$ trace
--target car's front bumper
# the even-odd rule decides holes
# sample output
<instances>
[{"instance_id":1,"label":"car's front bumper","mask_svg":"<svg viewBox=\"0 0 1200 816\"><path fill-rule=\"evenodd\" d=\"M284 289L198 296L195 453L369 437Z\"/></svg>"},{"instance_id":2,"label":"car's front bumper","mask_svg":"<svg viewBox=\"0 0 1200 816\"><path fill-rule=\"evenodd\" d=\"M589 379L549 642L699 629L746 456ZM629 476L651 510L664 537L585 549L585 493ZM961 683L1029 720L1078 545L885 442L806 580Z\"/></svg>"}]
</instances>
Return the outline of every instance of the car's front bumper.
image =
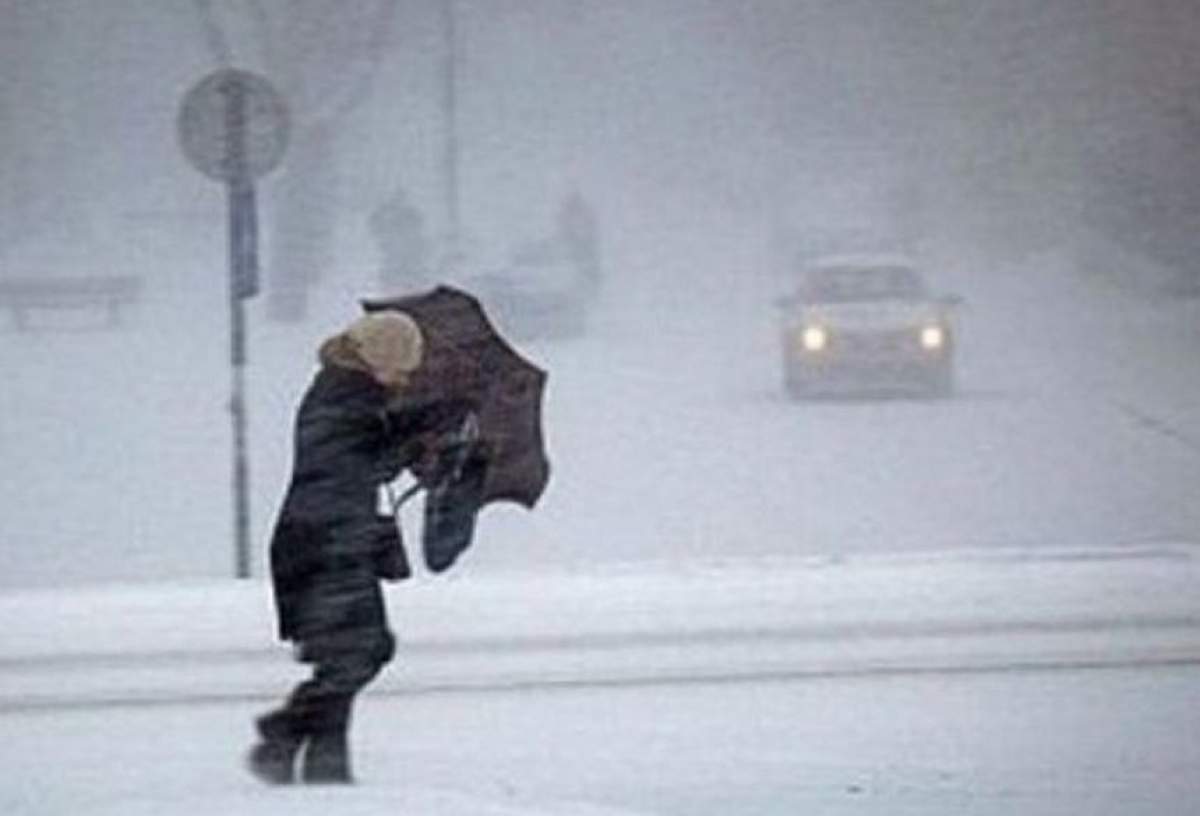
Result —
<instances>
[{"instance_id":1,"label":"car's front bumper","mask_svg":"<svg viewBox=\"0 0 1200 816\"><path fill-rule=\"evenodd\" d=\"M910 332L903 335L852 339L836 338L821 350L807 350L792 337L785 340L785 378L789 391L795 394L892 392L939 392L948 390L951 384L954 352L952 344L948 341L938 348L923 348Z\"/></svg>"}]
</instances>

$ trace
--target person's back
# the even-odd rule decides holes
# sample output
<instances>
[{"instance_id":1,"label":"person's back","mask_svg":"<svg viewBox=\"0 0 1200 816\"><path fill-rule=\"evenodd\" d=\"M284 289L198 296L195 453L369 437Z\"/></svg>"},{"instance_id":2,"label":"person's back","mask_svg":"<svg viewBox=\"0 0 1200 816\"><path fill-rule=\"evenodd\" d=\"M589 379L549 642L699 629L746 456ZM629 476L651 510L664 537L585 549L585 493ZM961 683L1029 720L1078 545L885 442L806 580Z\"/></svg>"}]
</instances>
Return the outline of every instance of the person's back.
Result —
<instances>
[{"instance_id":1,"label":"person's back","mask_svg":"<svg viewBox=\"0 0 1200 816\"><path fill-rule=\"evenodd\" d=\"M387 400L386 391L364 373L328 365L317 373L297 412L295 431L295 458L293 466L293 481L308 487L340 485L352 490L364 483L379 484L380 480L380 448L387 442L383 415Z\"/></svg>"}]
</instances>

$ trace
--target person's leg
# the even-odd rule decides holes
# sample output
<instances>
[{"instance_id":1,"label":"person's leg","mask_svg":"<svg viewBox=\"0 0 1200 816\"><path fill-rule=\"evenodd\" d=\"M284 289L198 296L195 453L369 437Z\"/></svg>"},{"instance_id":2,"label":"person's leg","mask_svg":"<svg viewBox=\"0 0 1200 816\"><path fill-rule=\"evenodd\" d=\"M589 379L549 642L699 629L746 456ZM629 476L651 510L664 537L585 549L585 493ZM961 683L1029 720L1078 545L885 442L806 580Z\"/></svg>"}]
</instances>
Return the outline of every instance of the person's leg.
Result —
<instances>
[{"instance_id":1,"label":"person's leg","mask_svg":"<svg viewBox=\"0 0 1200 816\"><path fill-rule=\"evenodd\" d=\"M386 645L359 652L343 652L328 655L314 666L313 677L298 684L283 706L259 717L255 724L261 739L251 750L248 761L251 771L263 781L272 784L288 784L295 781L295 763L300 750L304 747L302 780L311 783L352 782L348 738L354 698L361 689L374 678L390 657L393 647L389 634Z\"/></svg>"},{"instance_id":2,"label":"person's leg","mask_svg":"<svg viewBox=\"0 0 1200 816\"><path fill-rule=\"evenodd\" d=\"M302 780L308 783L347 783L353 781L349 745L349 734L355 697L379 672L394 653L394 641L390 633L383 631L365 648L340 653L334 659L320 665L312 681L298 690L296 705L304 711L308 738L302 764Z\"/></svg>"},{"instance_id":3,"label":"person's leg","mask_svg":"<svg viewBox=\"0 0 1200 816\"><path fill-rule=\"evenodd\" d=\"M251 752L250 769L264 781L280 783L294 781L294 767L298 752L303 748L302 779L313 782L351 782L348 733L354 698L361 689L373 679L394 654L395 641L387 626L381 588L372 570L353 569L327 572L312 583L302 609L304 616L296 625L299 661L313 664L313 676L296 687L283 707L260 718L257 725L264 741Z\"/></svg>"},{"instance_id":4,"label":"person's leg","mask_svg":"<svg viewBox=\"0 0 1200 816\"><path fill-rule=\"evenodd\" d=\"M306 746L302 763L302 780L308 784L349 783L353 781L350 758L349 739L349 728L354 698L354 693L325 696L321 703L319 716L313 720L313 728Z\"/></svg>"},{"instance_id":5,"label":"person's leg","mask_svg":"<svg viewBox=\"0 0 1200 816\"><path fill-rule=\"evenodd\" d=\"M257 718L255 723L260 739L251 749L247 760L250 770L260 779L269 784L291 784L294 780L294 767L297 754L306 735L290 707L286 706L273 710Z\"/></svg>"}]
</instances>

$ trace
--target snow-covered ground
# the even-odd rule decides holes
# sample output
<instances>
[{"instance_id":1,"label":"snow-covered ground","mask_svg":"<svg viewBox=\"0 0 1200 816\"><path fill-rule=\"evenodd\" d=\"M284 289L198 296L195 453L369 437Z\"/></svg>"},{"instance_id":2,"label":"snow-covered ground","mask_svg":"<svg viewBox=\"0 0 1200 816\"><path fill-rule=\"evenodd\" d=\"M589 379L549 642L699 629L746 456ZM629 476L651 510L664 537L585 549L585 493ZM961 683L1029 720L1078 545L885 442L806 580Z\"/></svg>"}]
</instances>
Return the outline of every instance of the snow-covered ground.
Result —
<instances>
[{"instance_id":1,"label":"snow-covered ground","mask_svg":"<svg viewBox=\"0 0 1200 816\"><path fill-rule=\"evenodd\" d=\"M509 688L926 672L1183 663L1200 660L1200 548L1163 545L1150 549L969 551L823 559L770 559L614 564L575 570L536 568L442 577L426 576L390 587L388 602L400 642L399 666L372 687L386 693L483 688ZM266 582L203 581L21 591L0 594L0 710L268 697L304 672L273 639L273 617Z\"/></svg>"},{"instance_id":2,"label":"snow-covered ground","mask_svg":"<svg viewBox=\"0 0 1200 816\"><path fill-rule=\"evenodd\" d=\"M237 762L261 703L100 709L4 716L4 783L0 801L5 813L33 816L86 813L113 816L271 815L436 816L615 816L619 814L784 816L788 814L942 816L1071 816L1190 816L1199 803L1195 668L986 675L941 675L726 684L590 688L548 693L469 693L366 698L360 709L356 734L358 786L352 790L264 789L243 773Z\"/></svg>"},{"instance_id":3,"label":"snow-covered ground","mask_svg":"<svg viewBox=\"0 0 1200 816\"><path fill-rule=\"evenodd\" d=\"M663 816L825 814L1188 816L1200 805L1200 712L1200 551L1166 546L1112 552L1043 550L856 557L837 561L742 561L585 573L541 571L418 581L395 589L388 601L401 638L399 657L361 701L354 736L360 785L349 790L263 788L239 767L255 715L277 700L300 672L270 640L264 586L227 581L13 592L0 597L0 722L5 730L0 811L16 814L358 814L608 816L637 813Z\"/></svg>"}]
</instances>

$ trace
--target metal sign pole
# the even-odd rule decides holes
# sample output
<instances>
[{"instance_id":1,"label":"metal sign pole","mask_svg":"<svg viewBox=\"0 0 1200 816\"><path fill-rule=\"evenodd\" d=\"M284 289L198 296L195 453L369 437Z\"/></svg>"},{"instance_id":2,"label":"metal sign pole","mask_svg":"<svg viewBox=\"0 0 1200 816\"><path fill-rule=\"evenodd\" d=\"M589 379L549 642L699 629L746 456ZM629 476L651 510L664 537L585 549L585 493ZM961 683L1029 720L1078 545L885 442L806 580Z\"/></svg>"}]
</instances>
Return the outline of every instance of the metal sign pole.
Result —
<instances>
[{"instance_id":1,"label":"metal sign pole","mask_svg":"<svg viewBox=\"0 0 1200 816\"><path fill-rule=\"evenodd\" d=\"M231 333L230 340L232 376L232 389L229 409L232 423L233 455L232 486L233 490L235 554L235 577L250 578L249 528L250 524L249 475L247 448L245 384L246 350L246 333L244 299L241 293L242 285L240 270L242 248L238 246L238 222L243 216L239 213L238 192L234 181L228 187L229 231L229 297Z\"/></svg>"},{"instance_id":2,"label":"metal sign pole","mask_svg":"<svg viewBox=\"0 0 1200 816\"><path fill-rule=\"evenodd\" d=\"M238 579L250 577L249 536L250 513L248 489L249 473L246 440L246 411L245 388L246 344L245 309L243 303L243 266L245 259L242 230L246 217L243 211L245 202L240 194L242 186L249 184L245 171L245 93L240 83L230 81L223 89L226 96L226 136L229 144L227 152L230 179L227 183L229 267L230 339L232 382L230 405L233 446L232 477L234 514L235 574Z\"/></svg>"},{"instance_id":3,"label":"metal sign pole","mask_svg":"<svg viewBox=\"0 0 1200 816\"><path fill-rule=\"evenodd\" d=\"M181 105L177 122L178 134L185 157L204 175L224 183L227 191L231 386L229 406L232 428L232 486L234 517L234 568L237 579L251 577L249 476L247 436L247 403L245 390L247 351L245 300L258 294L257 217L254 180L276 168L288 143L289 123L286 105L270 83L258 75L227 67L206 76L187 92Z\"/></svg>"},{"instance_id":4,"label":"metal sign pole","mask_svg":"<svg viewBox=\"0 0 1200 816\"><path fill-rule=\"evenodd\" d=\"M250 578L250 559L249 536L250 527L249 474L246 437L245 364L235 362L232 371L232 391L230 405L233 435L233 483L235 554L235 577L240 578ZM235 344L244 343L244 308L241 300L234 295L230 298L231 314L233 322L232 339Z\"/></svg>"}]
</instances>

